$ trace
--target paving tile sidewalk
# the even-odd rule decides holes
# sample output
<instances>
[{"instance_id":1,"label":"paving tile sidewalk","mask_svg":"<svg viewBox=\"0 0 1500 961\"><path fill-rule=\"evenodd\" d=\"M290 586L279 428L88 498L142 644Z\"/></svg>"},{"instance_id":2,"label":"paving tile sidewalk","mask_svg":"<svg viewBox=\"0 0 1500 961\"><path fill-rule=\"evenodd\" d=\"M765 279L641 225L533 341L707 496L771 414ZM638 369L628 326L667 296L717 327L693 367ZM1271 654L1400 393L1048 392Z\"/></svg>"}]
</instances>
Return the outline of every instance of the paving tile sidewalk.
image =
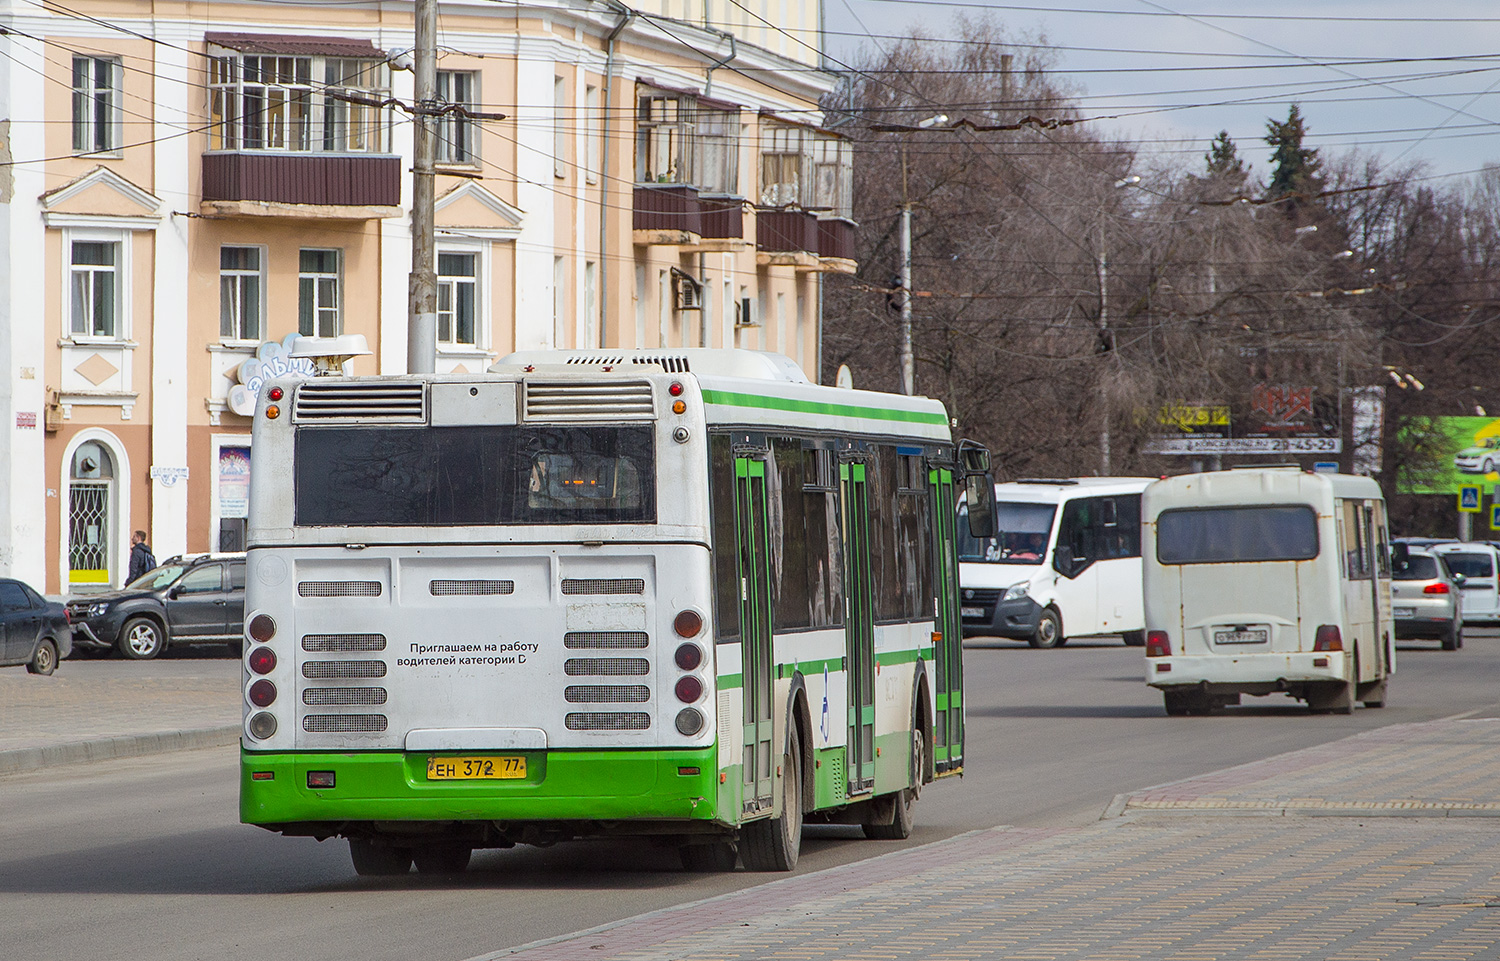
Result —
<instances>
[{"instance_id":1,"label":"paving tile sidewalk","mask_svg":"<svg viewBox=\"0 0 1500 961\"><path fill-rule=\"evenodd\" d=\"M774 958L854 961L1012 959L1044 961L1372 959L1378 961L1497 958L1500 943L1500 819L1450 815L1493 811L1500 802L1500 719L1400 725L1127 796L1112 806L1112 816L1079 830L1037 831L999 828L654 913L586 932L486 956L534 961L587 958L638 961L731 961ZM1370 816L1400 809L1407 817Z\"/></svg>"}]
</instances>

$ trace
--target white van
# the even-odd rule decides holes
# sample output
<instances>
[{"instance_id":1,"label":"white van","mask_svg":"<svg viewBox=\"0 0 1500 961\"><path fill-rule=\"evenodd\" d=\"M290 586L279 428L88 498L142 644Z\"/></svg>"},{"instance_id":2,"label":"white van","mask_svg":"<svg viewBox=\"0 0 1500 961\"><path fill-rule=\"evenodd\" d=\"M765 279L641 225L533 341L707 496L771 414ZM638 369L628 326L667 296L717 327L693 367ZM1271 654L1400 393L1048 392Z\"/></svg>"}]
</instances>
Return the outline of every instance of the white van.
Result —
<instances>
[{"instance_id":1,"label":"white van","mask_svg":"<svg viewBox=\"0 0 1500 961\"><path fill-rule=\"evenodd\" d=\"M1464 575L1459 591L1463 621L1472 623L1500 621L1500 553L1492 544L1473 542L1439 544L1429 548L1430 552L1440 555L1454 575Z\"/></svg>"},{"instance_id":2,"label":"white van","mask_svg":"<svg viewBox=\"0 0 1500 961\"><path fill-rule=\"evenodd\" d=\"M995 636L1028 641L1033 647L1048 648L1060 645L1069 637L1119 633L1133 647L1144 643L1140 538L1140 499L1152 478L1090 478L1029 480L995 484L997 536L983 541L967 536L966 525L960 524L960 578L963 636Z\"/></svg>"},{"instance_id":3,"label":"white van","mask_svg":"<svg viewBox=\"0 0 1500 961\"><path fill-rule=\"evenodd\" d=\"M1384 503L1379 486L1370 478L1307 472L1294 467L1243 469L1178 476L1153 483L1142 501L1146 637L1146 682L1162 691L1168 715L1207 714L1212 708L1239 703L1240 696L1283 692L1303 700L1316 712L1353 712L1355 700L1369 707L1384 707L1388 677L1394 670L1390 551Z\"/></svg>"}]
</instances>

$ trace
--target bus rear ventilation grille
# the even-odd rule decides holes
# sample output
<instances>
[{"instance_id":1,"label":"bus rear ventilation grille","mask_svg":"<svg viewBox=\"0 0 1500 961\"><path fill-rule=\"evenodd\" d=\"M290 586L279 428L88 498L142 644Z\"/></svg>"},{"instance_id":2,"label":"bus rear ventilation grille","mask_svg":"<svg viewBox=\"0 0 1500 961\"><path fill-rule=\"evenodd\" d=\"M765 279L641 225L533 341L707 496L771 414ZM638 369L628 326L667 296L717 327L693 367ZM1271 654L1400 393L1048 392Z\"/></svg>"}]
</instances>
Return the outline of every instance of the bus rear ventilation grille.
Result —
<instances>
[{"instance_id":1,"label":"bus rear ventilation grille","mask_svg":"<svg viewBox=\"0 0 1500 961\"><path fill-rule=\"evenodd\" d=\"M632 364L640 365L655 364L660 365L667 373L688 373L690 368L688 359L684 356L672 356L668 355L656 356L644 355L632 357Z\"/></svg>"},{"instance_id":2,"label":"bus rear ventilation grille","mask_svg":"<svg viewBox=\"0 0 1500 961\"><path fill-rule=\"evenodd\" d=\"M649 701L650 691L646 685L571 685L565 688L565 700L570 703L643 703Z\"/></svg>"},{"instance_id":3,"label":"bus rear ventilation grille","mask_svg":"<svg viewBox=\"0 0 1500 961\"><path fill-rule=\"evenodd\" d=\"M607 631L605 632L567 632L564 636L565 648L572 649L643 649L649 646L649 636L644 632Z\"/></svg>"},{"instance_id":4,"label":"bus rear ventilation grille","mask_svg":"<svg viewBox=\"0 0 1500 961\"><path fill-rule=\"evenodd\" d=\"M650 726L650 715L643 712L601 713L580 713L567 713L565 722L568 729L578 731L618 731L647 730Z\"/></svg>"},{"instance_id":5,"label":"bus rear ventilation grille","mask_svg":"<svg viewBox=\"0 0 1500 961\"><path fill-rule=\"evenodd\" d=\"M302 637L301 646L304 651L316 653L341 652L377 652L385 649L388 640L381 634L312 634Z\"/></svg>"},{"instance_id":6,"label":"bus rear ventilation grille","mask_svg":"<svg viewBox=\"0 0 1500 961\"><path fill-rule=\"evenodd\" d=\"M569 658L565 663L565 674L569 676L642 676L649 673L649 661L644 658Z\"/></svg>"},{"instance_id":7,"label":"bus rear ventilation grille","mask_svg":"<svg viewBox=\"0 0 1500 961\"><path fill-rule=\"evenodd\" d=\"M312 688L303 690L302 701L309 706L339 706L344 705L377 706L385 704L387 700L387 690L380 687L340 687L336 688Z\"/></svg>"},{"instance_id":8,"label":"bus rear ventilation grille","mask_svg":"<svg viewBox=\"0 0 1500 961\"><path fill-rule=\"evenodd\" d=\"M388 720L386 716L381 714L362 714L360 715L306 715L303 720L303 730L312 733L375 733L384 732L387 728Z\"/></svg>"},{"instance_id":9,"label":"bus rear ventilation grille","mask_svg":"<svg viewBox=\"0 0 1500 961\"><path fill-rule=\"evenodd\" d=\"M466 580L445 579L429 581L429 588L431 596L468 596L491 595L509 595L514 593L515 587L513 580Z\"/></svg>"},{"instance_id":10,"label":"bus rear ventilation grille","mask_svg":"<svg viewBox=\"0 0 1500 961\"><path fill-rule=\"evenodd\" d=\"M630 381L591 383L541 383L526 381L525 386L525 417L526 421L559 422L588 421L592 422L651 421L655 419L653 391L648 381Z\"/></svg>"},{"instance_id":11,"label":"bus rear ventilation grille","mask_svg":"<svg viewBox=\"0 0 1500 961\"><path fill-rule=\"evenodd\" d=\"M382 584L378 581L304 581L298 583L298 594L304 597L375 597L382 595Z\"/></svg>"},{"instance_id":12,"label":"bus rear ventilation grille","mask_svg":"<svg viewBox=\"0 0 1500 961\"><path fill-rule=\"evenodd\" d=\"M373 678L385 677L388 668L383 660L346 660L344 661L305 661L301 669L303 677L310 679Z\"/></svg>"},{"instance_id":13,"label":"bus rear ventilation grille","mask_svg":"<svg viewBox=\"0 0 1500 961\"><path fill-rule=\"evenodd\" d=\"M606 579L602 578L580 579L567 578L562 581L562 594L568 595L635 594L643 594L645 590L645 581L641 578L626 578Z\"/></svg>"},{"instance_id":14,"label":"bus rear ventilation grille","mask_svg":"<svg viewBox=\"0 0 1500 961\"><path fill-rule=\"evenodd\" d=\"M293 419L300 421L338 420L357 418L368 421L410 423L426 423L424 386L420 383L338 383L324 384L309 382L297 386Z\"/></svg>"}]
</instances>

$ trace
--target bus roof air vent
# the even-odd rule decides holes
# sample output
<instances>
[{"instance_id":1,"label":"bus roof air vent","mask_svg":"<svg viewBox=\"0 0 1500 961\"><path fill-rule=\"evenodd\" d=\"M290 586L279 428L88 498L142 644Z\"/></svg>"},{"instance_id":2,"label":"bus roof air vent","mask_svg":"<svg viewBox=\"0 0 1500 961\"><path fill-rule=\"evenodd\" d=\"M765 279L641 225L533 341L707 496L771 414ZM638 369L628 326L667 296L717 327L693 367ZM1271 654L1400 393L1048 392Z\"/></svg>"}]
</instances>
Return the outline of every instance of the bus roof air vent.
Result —
<instances>
[{"instance_id":1,"label":"bus roof air vent","mask_svg":"<svg viewBox=\"0 0 1500 961\"><path fill-rule=\"evenodd\" d=\"M635 356L631 362L636 365L659 364L667 373L686 373L690 371L689 358L680 355L676 356L661 355L663 356Z\"/></svg>"},{"instance_id":2,"label":"bus roof air vent","mask_svg":"<svg viewBox=\"0 0 1500 961\"><path fill-rule=\"evenodd\" d=\"M1060 486L1075 486L1079 483L1076 479L1060 478L1023 478L1015 481L1015 483L1022 484Z\"/></svg>"},{"instance_id":3,"label":"bus roof air vent","mask_svg":"<svg viewBox=\"0 0 1500 961\"><path fill-rule=\"evenodd\" d=\"M310 381L296 385L294 419L301 422L350 420L420 424L426 422L426 414L424 385L419 382L396 382L380 379L365 381Z\"/></svg>"},{"instance_id":4,"label":"bus roof air vent","mask_svg":"<svg viewBox=\"0 0 1500 961\"><path fill-rule=\"evenodd\" d=\"M579 365L612 366L622 364L626 361L624 356L599 354L575 354L567 357L564 363L568 365Z\"/></svg>"},{"instance_id":5,"label":"bus roof air vent","mask_svg":"<svg viewBox=\"0 0 1500 961\"><path fill-rule=\"evenodd\" d=\"M611 380L606 378L596 382L585 383L573 381L551 382L525 381L525 421L530 422L589 422L650 421L655 419L654 398L650 382L637 380Z\"/></svg>"}]
</instances>

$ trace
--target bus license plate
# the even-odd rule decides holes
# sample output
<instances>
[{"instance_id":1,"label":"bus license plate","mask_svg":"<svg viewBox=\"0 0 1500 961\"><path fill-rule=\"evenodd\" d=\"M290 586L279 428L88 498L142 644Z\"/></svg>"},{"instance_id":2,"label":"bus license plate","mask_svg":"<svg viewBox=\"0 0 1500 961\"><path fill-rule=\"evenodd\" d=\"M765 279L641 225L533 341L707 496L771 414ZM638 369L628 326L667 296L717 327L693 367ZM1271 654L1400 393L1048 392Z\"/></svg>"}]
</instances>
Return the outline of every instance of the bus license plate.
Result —
<instances>
[{"instance_id":1,"label":"bus license plate","mask_svg":"<svg viewBox=\"0 0 1500 961\"><path fill-rule=\"evenodd\" d=\"M1264 643L1268 642L1268 631L1264 629L1253 629L1249 630L1217 631L1214 634L1214 643L1219 644L1237 644Z\"/></svg>"},{"instance_id":2,"label":"bus license plate","mask_svg":"<svg viewBox=\"0 0 1500 961\"><path fill-rule=\"evenodd\" d=\"M985 613L982 607L961 607L961 617L982 617Z\"/></svg>"},{"instance_id":3,"label":"bus license plate","mask_svg":"<svg viewBox=\"0 0 1500 961\"><path fill-rule=\"evenodd\" d=\"M431 780L501 779L521 779L526 777L527 771L526 757L520 756L498 756L494 757L429 757L426 777Z\"/></svg>"}]
</instances>

